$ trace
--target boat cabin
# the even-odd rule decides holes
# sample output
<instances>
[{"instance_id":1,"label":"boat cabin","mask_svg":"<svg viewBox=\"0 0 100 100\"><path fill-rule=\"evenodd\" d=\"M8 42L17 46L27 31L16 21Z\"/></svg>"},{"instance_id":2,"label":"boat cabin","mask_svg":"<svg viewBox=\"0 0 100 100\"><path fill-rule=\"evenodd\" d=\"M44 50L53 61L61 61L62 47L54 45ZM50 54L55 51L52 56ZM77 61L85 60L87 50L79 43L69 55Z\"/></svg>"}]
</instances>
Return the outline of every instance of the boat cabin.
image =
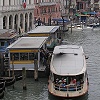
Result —
<instances>
[{"instance_id":1,"label":"boat cabin","mask_svg":"<svg viewBox=\"0 0 100 100\"><path fill-rule=\"evenodd\" d=\"M84 95L86 92L87 94L88 88L88 78L86 66L86 60L83 50L82 46L72 45L59 45L61 46L56 46L54 49L53 54L51 60L50 67L50 71L49 82L48 89L51 94L61 97L65 97L67 98L78 97Z\"/></svg>"}]
</instances>

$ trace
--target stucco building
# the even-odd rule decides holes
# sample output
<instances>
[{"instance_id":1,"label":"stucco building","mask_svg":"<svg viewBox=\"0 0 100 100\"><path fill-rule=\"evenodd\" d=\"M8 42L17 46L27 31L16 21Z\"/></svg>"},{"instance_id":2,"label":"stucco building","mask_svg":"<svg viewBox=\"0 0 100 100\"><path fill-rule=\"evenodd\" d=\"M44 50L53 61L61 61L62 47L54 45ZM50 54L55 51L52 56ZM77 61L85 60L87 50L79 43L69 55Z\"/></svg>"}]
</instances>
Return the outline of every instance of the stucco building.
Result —
<instances>
[{"instance_id":1,"label":"stucco building","mask_svg":"<svg viewBox=\"0 0 100 100\"><path fill-rule=\"evenodd\" d=\"M39 20L42 24L51 25L51 20L54 18L60 18L61 16L61 4L60 0L34 0L35 7L34 12L34 20L37 21Z\"/></svg>"},{"instance_id":2,"label":"stucco building","mask_svg":"<svg viewBox=\"0 0 100 100\"><path fill-rule=\"evenodd\" d=\"M33 28L34 27L33 25L34 19L33 14L34 4L34 0L0 0L0 29L15 29L18 33L19 27L22 29L24 30L22 31L27 31Z\"/></svg>"}]
</instances>

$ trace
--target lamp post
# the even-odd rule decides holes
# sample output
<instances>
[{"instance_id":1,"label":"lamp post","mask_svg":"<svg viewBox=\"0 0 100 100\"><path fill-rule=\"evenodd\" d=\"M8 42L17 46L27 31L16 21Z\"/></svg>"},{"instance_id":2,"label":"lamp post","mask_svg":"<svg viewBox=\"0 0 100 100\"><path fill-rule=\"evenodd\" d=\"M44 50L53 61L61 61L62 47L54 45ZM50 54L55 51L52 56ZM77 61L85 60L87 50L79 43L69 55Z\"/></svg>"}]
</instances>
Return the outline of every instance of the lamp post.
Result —
<instances>
[{"instance_id":1,"label":"lamp post","mask_svg":"<svg viewBox=\"0 0 100 100\"><path fill-rule=\"evenodd\" d=\"M64 16L62 14L63 26L63 33L64 31Z\"/></svg>"}]
</instances>

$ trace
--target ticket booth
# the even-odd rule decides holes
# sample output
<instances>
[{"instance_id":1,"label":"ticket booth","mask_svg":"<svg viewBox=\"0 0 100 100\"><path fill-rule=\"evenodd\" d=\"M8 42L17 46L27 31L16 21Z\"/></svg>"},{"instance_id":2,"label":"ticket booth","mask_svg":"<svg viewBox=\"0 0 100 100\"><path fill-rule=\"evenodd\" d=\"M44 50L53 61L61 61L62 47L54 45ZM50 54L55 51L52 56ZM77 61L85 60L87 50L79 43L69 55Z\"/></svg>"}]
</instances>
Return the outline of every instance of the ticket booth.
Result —
<instances>
[{"instance_id":1,"label":"ticket booth","mask_svg":"<svg viewBox=\"0 0 100 100\"><path fill-rule=\"evenodd\" d=\"M9 46L7 48L9 53L10 61L10 70L12 67L12 63L14 67L14 69L22 69L24 67L27 69L25 70L30 70L32 69L33 71L34 67L34 59L36 58L38 62L38 69L40 66L40 49L43 48L45 49L46 48L46 44L45 46L47 39L47 37L22 37L20 38Z\"/></svg>"},{"instance_id":2,"label":"ticket booth","mask_svg":"<svg viewBox=\"0 0 100 100\"><path fill-rule=\"evenodd\" d=\"M48 37L46 45L48 49L50 49L54 48L57 43L57 39L58 39L60 35L59 30L59 26L39 26L37 27L33 30L29 31L28 34L30 37L45 37L43 36Z\"/></svg>"}]
</instances>

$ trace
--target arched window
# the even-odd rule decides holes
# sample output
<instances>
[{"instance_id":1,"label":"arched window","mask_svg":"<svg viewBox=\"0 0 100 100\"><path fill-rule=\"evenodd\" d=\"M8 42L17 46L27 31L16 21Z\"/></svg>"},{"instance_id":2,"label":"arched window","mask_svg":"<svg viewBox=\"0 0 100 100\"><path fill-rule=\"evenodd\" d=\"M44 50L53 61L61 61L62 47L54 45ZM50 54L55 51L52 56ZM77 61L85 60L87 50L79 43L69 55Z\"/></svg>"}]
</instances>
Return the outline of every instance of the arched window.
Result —
<instances>
[{"instance_id":1,"label":"arched window","mask_svg":"<svg viewBox=\"0 0 100 100\"><path fill-rule=\"evenodd\" d=\"M29 0L29 4L31 4L31 0Z\"/></svg>"},{"instance_id":2,"label":"arched window","mask_svg":"<svg viewBox=\"0 0 100 100\"><path fill-rule=\"evenodd\" d=\"M9 5L11 5L11 0L9 0Z\"/></svg>"},{"instance_id":3,"label":"arched window","mask_svg":"<svg viewBox=\"0 0 100 100\"><path fill-rule=\"evenodd\" d=\"M5 0L3 0L3 6L5 6Z\"/></svg>"}]
</instances>

